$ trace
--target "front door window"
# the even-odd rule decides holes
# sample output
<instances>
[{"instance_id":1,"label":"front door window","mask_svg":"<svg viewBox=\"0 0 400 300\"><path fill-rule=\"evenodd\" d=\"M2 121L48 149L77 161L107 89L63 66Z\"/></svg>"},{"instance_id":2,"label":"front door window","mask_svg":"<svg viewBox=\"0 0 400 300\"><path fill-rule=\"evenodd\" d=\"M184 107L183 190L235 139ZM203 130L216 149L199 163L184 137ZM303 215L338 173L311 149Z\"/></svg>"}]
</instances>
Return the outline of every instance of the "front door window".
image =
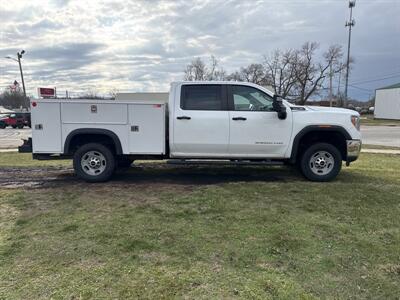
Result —
<instances>
[{"instance_id":1,"label":"front door window","mask_svg":"<svg viewBox=\"0 0 400 300\"><path fill-rule=\"evenodd\" d=\"M252 87L246 86L236 86L232 86L232 91L234 106L234 111L273 111L273 98L257 89Z\"/></svg>"}]
</instances>

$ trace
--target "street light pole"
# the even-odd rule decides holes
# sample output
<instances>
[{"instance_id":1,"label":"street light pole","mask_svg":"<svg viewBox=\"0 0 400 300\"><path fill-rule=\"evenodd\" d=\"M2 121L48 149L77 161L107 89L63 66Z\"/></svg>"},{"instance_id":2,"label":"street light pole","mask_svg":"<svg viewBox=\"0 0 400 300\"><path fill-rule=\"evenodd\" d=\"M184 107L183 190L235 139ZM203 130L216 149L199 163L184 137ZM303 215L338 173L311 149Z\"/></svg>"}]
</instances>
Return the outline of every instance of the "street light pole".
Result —
<instances>
[{"instance_id":1,"label":"street light pole","mask_svg":"<svg viewBox=\"0 0 400 300\"><path fill-rule=\"evenodd\" d=\"M22 56L25 52L23 49L22 51L17 53L17 58L19 59L15 59L9 56L6 56L5 58L13 60L17 62L18 62L19 66L21 79L23 87L24 98L26 99L26 92L24 80L22 68L21 61Z\"/></svg>"},{"instance_id":2,"label":"street light pole","mask_svg":"<svg viewBox=\"0 0 400 300\"><path fill-rule=\"evenodd\" d=\"M348 44L347 53L346 72L345 83L344 102L344 107L347 107L347 103L348 85L349 72L350 56L350 51L351 37L352 27L355 26L355 21L352 17L352 10L354 6L355 8L355 1L357 0L350 0L349 2L350 14L350 18L348 22L346 22L345 27L349 27Z\"/></svg>"},{"instance_id":3,"label":"street light pole","mask_svg":"<svg viewBox=\"0 0 400 300\"><path fill-rule=\"evenodd\" d=\"M26 100L26 92L24 80L22 68L21 62L22 54L26 53L25 52L23 49L20 54L19 51L17 54L19 66L21 78L23 87L24 97Z\"/></svg>"}]
</instances>

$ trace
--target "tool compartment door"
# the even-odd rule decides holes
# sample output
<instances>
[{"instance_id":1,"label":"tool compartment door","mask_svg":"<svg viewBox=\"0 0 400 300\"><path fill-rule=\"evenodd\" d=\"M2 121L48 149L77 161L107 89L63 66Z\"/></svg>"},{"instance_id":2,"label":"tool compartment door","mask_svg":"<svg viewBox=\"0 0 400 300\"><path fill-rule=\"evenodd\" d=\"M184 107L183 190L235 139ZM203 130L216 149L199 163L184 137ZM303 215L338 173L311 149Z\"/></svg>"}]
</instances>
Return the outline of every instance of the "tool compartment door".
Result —
<instances>
[{"instance_id":1,"label":"tool compartment door","mask_svg":"<svg viewBox=\"0 0 400 300\"><path fill-rule=\"evenodd\" d=\"M60 107L60 103L38 102L36 107L32 107L31 114L32 112L32 139L33 153L62 153L61 138L61 130Z\"/></svg>"},{"instance_id":2,"label":"tool compartment door","mask_svg":"<svg viewBox=\"0 0 400 300\"><path fill-rule=\"evenodd\" d=\"M128 104L129 120L129 124L128 128L129 132L129 152L132 154L152 154L156 155L165 153L165 104Z\"/></svg>"}]
</instances>

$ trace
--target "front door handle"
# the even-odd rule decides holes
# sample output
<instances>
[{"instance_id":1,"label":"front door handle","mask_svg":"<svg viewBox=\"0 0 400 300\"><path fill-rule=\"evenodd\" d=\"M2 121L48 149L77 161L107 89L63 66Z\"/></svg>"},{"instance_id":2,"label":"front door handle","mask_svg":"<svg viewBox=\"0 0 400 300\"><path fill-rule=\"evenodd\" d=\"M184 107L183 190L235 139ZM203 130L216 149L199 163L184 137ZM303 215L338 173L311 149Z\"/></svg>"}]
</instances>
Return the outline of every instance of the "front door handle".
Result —
<instances>
[{"instance_id":1,"label":"front door handle","mask_svg":"<svg viewBox=\"0 0 400 300\"><path fill-rule=\"evenodd\" d=\"M244 121L248 119L244 117L243 117L233 117L232 120L238 121L236 120Z\"/></svg>"},{"instance_id":2,"label":"front door handle","mask_svg":"<svg viewBox=\"0 0 400 300\"><path fill-rule=\"evenodd\" d=\"M188 116L178 116L177 119L180 120L189 120L192 118Z\"/></svg>"}]
</instances>

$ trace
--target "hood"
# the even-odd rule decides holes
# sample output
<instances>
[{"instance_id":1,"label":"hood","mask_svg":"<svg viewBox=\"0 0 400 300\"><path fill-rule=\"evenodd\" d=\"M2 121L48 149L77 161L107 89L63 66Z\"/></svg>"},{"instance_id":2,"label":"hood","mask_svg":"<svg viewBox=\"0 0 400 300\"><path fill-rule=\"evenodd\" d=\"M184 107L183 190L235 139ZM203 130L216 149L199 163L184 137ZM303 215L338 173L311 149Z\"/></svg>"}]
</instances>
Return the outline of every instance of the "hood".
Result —
<instances>
[{"instance_id":1,"label":"hood","mask_svg":"<svg viewBox=\"0 0 400 300\"><path fill-rule=\"evenodd\" d=\"M306 110L314 111L333 112L351 114L349 115L354 115L358 116L359 114L358 112L353 110L342 108L332 107L314 106L304 106L308 109Z\"/></svg>"}]
</instances>

